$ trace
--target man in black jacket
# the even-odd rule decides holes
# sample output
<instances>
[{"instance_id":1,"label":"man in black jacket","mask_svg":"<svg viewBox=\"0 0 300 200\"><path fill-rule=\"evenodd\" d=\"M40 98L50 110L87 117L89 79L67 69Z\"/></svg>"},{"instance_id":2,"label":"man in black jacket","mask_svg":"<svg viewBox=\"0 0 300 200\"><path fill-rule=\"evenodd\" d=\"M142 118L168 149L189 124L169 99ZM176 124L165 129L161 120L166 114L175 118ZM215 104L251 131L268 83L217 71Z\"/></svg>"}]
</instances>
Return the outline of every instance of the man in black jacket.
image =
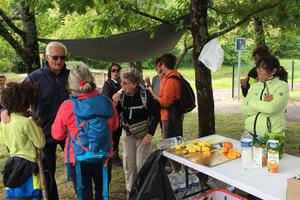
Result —
<instances>
[{"instance_id":1,"label":"man in black jacket","mask_svg":"<svg viewBox=\"0 0 300 200\"><path fill-rule=\"evenodd\" d=\"M40 121L46 140L46 144L43 150L44 156L43 162L44 166L44 172L47 186L48 194L48 199L53 200L59 200L58 194L57 187L55 179L56 161L56 148L58 143L63 150L64 142L58 142L53 139L51 135L51 126L54 121L57 112L60 106L63 101L69 98L69 94L67 90L67 82L69 71L66 67L65 62L67 51L66 47L62 43L56 42L50 42L46 48L46 65L41 68L36 70L28 75L27 80L38 85L39 91L39 97L38 101L36 105L33 109L35 117Z\"/></svg>"}]
</instances>

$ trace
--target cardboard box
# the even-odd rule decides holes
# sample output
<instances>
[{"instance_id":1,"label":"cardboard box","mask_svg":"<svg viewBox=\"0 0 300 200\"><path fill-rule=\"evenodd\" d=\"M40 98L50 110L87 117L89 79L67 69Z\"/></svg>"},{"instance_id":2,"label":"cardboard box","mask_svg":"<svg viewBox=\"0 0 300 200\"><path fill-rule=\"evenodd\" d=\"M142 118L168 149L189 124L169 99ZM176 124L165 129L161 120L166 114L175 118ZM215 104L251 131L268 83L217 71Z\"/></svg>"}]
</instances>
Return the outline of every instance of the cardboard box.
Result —
<instances>
[{"instance_id":1,"label":"cardboard box","mask_svg":"<svg viewBox=\"0 0 300 200\"><path fill-rule=\"evenodd\" d=\"M294 177L287 179L287 186L286 199L289 200L299 200L300 196L300 180L298 180Z\"/></svg>"}]
</instances>

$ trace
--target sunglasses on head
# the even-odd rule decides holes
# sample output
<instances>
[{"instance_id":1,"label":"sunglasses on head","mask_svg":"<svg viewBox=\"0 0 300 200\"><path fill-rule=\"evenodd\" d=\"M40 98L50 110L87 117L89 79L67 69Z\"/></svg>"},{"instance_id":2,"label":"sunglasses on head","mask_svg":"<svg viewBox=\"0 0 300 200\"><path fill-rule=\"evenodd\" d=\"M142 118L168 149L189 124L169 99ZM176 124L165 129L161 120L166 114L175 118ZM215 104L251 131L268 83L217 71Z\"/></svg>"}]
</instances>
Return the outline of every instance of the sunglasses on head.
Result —
<instances>
[{"instance_id":1,"label":"sunglasses on head","mask_svg":"<svg viewBox=\"0 0 300 200\"><path fill-rule=\"evenodd\" d=\"M116 72L120 72L121 69L112 69L111 71L112 73Z\"/></svg>"},{"instance_id":2,"label":"sunglasses on head","mask_svg":"<svg viewBox=\"0 0 300 200\"><path fill-rule=\"evenodd\" d=\"M50 56L49 54L49 58L50 57L55 61L60 60L58 59L62 60L65 60L66 58L66 56Z\"/></svg>"}]
</instances>

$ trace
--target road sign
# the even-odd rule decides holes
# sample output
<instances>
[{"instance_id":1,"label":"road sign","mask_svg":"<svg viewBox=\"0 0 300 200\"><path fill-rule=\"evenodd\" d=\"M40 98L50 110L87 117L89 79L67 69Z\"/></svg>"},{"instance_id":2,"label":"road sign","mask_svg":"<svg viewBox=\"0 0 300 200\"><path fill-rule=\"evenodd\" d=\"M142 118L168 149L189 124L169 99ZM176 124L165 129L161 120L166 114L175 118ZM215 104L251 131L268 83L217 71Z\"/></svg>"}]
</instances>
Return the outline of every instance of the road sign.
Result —
<instances>
[{"instance_id":1,"label":"road sign","mask_svg":"<svg viewBox=\"0 0 300 200\"><path fill-rule=\"evenodd\" d=\"M245 51L246 49L246 38L236 38L235 41L235 50L238 51Z\"/></svg>"},{"instance_id":2,"label":"road sign","mask_svg":"<svg viewBox=\"0 0 300 200\"><path fill-rule=\"evenodd\" d=\"M237 88L238 102L240 99L240 85L241 69L241 52L246 50L246 38L236 38L235 41L235 49L238 53L238 73L237 84Z\"/></svg>"}]
</instances>

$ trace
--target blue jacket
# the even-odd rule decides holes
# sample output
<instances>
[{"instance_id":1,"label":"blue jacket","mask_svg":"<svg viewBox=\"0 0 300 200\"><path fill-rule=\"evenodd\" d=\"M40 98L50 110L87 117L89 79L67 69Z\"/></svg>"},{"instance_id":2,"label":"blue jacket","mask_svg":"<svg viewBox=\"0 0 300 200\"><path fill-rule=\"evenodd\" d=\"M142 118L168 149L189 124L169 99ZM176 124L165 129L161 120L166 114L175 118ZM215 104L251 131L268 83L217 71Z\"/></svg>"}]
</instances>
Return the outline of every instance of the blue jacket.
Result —
<instances>
[{"instance_id":1,"label":"blue jacket","mask_svg":"<svg viewBox=\"0 0 300 200\"><path fill-rule=\"evenodd\" d=\"M26 79L33 83L37 83L39 90L39 98L37 104L34 108L34 112L36 116L40 117L43 121L42 126L47 143L55 142L51 135L51 126L54 121L57 112L59 108L63 101L69 98L69 93L67 89L67 81L69 73L69 70L64 66L60 73L56 74L50 70L47 64L41 68L36 70L28 75Z\"/></svg>"}]
</instances>

